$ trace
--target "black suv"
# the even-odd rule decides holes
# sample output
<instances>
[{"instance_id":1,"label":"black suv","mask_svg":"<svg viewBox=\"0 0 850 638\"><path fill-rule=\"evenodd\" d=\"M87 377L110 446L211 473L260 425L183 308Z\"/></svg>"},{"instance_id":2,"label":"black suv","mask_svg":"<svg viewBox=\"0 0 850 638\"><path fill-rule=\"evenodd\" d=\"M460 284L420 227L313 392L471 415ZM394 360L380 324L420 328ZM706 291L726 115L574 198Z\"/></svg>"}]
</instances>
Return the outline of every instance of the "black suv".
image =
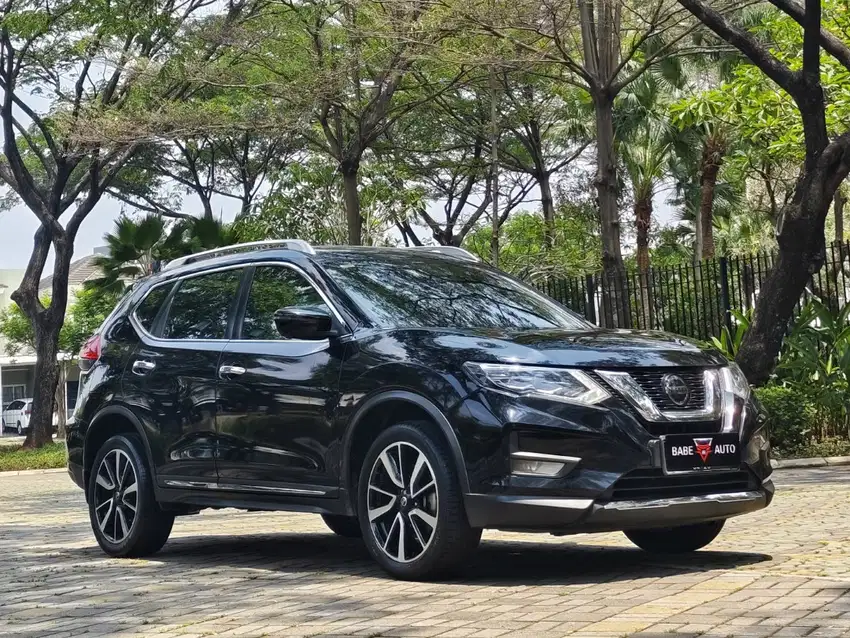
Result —
<instances>
[{"instance_id":1,"label":"black suv","mask_svg":"<svg viewBox=\"0 0 850 638\"><path fill-rule=\"evenodd\" d=\"M400 578L422 578L446 571L471 552L485 527L559 534L621 530L643 550L665 552L695 551L715 539L727 518L765 507L773 496L766 420L741 372L718 353L665 334L599 329L558 304L457 248L314 248L299 240L243 245L182 258L135 286L80 353L83 378L77 410L67 437L70 475L85 490L96 541L111 556L139 556L158 551L167 540L175 517L210 507L316 512L340 536L362 536L371 555L387 571Z\"/></svg>"}]
</instances>

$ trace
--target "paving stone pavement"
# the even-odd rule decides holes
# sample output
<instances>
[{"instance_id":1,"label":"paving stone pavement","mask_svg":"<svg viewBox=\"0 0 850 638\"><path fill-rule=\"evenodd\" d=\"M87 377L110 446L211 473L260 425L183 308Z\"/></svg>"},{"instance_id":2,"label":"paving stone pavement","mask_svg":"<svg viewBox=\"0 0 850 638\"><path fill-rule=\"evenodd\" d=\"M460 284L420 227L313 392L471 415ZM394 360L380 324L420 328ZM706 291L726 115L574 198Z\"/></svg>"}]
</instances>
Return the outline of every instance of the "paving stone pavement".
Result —
<instances>
[{"instance_id":1,"label":"paving stone pavement","mask_svg":"<svg viewBox=\"0 0 850 638\"><path fill-rule=\"evenodd\" d=\"M515 638L559 636L665 638L669 636L850 636L850 467L776 472L779 490L771 508L731 521L711 549L683 558L652 557L634 548L619 534L566 537L489 532L462 576L446 583L407 583L390 580L372 564L361 544L331 535L317 516L277 513L207 512L178 520L168 545L150 560L115 560L102 555L91 534L83 496L64 474L0 476L0 636L27 638L46 636L213 636L508 637Z\"/></svg>"}]
</instances>

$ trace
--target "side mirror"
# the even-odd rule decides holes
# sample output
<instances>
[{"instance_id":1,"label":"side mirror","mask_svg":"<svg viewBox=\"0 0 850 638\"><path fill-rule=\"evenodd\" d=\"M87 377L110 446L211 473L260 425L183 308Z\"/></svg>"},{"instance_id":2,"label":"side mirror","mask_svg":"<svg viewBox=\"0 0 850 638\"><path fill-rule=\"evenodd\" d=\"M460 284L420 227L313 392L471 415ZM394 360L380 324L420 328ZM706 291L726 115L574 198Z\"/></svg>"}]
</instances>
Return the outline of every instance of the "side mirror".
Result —
<instances>
[{"instance_id":1,"label":"side mirror","mask_svg":"<svg viewBox=\"0 0 850 638\"><path fill-rule=\"evenodd\" d=\"M278 310L273 314L276 327L280 335L288 339L318 340L328 338L336 335L330 313L324 308L285 307Z\"/></svg>"}]
</instances>

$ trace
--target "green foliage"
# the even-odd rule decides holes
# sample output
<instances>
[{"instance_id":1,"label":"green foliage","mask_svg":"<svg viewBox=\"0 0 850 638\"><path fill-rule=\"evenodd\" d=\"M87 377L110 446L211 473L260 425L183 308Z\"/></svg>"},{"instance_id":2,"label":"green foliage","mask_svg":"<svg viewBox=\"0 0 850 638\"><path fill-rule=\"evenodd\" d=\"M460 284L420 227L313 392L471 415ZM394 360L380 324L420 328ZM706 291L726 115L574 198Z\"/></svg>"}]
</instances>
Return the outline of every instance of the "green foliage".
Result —
<instances>
[{"instance_id":1,"label":"green foliage","mask_svg":"<svg viewBox=\"0 0 850 638\"><path fill-rule=\"evenodd\" d=\"M594 208L589 203L561 203L556 210L554 240L552 248L546 248L544 220L540 214L528 212L520 212L513 215L501 228L499 263L500 269L532 282L551 277L573 276L598 270L601 262L599 231ZM478 229L469 235L464 243L465 247L486 261L490 260L490 239L493 231L487 226Z\"/></svg>"},{"instance_id":2,"label":"green foliage","mask_svg":"<svg viewBox=\"0 0 850 638\"><path fill-rule=\"evenodd\" d=\"M102 276L85 282L86 289L99 291L105 294L117 294L123 292L130 281L152 274L160 263L195 252L230 245L238 241L237 231L230 225L208 218L196 218L176 221L169 224L161 215L149 214L137 220L126 216L116 219L114 231L103 236L108 248L108 254L95 257L94 264L102 271Z\"/></svg>"},{"instance_id":3,"label":"green foliage","mask_svg":"<svg viewBox=\"0 0 850 638\"><path fill-rule=\"evenodd\" d=\"M36 449L25 449L21 446L0 446L0 471L18 471L40 469L51 469L65 467L67 462L65 443L53 442Z\"/></svg>"},{"instance_id":4,"label":"green foliage","mask_svg":"<svg viewBox=\"0 0 850 638\"><path fill-rule=\"evenodd\" d=\"M723 353L730 360L734 359L738 352L744 337L750 325L753 313L751 308L745 312L732 309L731 313L734 325L734 329L730 332L729 327L725 324L721 331L720 338L715 337L711 337L712 345Z\"/></svg>"},{"instance_id":5,"label":"green foliage","mask_svg":"<svg viewBox=\"0 0 850 638\"><path fill-rule=\"evenodd\" d=\"M816 434L819 439L848 434L848 409L850 405L850 302L837 312L818 299L813 299L806 306L796 320L790 333L786 338L777 370L777 377L790 387L807 396L816 408L819 421Z\"/></svg>"},{"instance_id":6,"label":"green foliage","mask_svg":"<svg viewBox=\"0 0 850 638\"><path fill-rule=\"evenodd\" d=\"M780 455L792 454L803 447L809 442L817 427L817 414L808 395L795 388L776 384L754 389L756 396L766 411L769 417L771 443Z\"/></svg>"},{"instance_id":7,"label":"green foliage","mask_svg":"<svg viewBox=\"0 0 850 638\"><path fill-rule=\"evenodd\" d=\"M100 325L112 310L121 296L113 290L82 289L78 291L69 306L59 337L59 349L63 352L76 354L88 338L95 333ZM25 350L35 348L35 338L31 324L14 302L0 313L0 333L6 341L6 354L13 356ZM46 307L50 302L49 297L43 297L42 302Z\"/></svg>"},{"instance_id":8,"label":"green foliage","mask_svg":"<svg viewBox=\"0 0 850 638\"><path fill-rule=\"evenodd\" d=\"M339 245L347 243L347 231L342 177L334 164L318 157L305 162L289 164L276 178L268 195L255 209L237 218L234 224L234 231L241 241L255 241L268 239L299 238L315 244L332 244ZM421 188L405 187L402 179L393 174L390 166L373 163L361 167L359 195L364 226L363 240L365 244L382 242L385 232L391 223L412 216L412 211L423 205Z\"/></svg>"}]
</instances>

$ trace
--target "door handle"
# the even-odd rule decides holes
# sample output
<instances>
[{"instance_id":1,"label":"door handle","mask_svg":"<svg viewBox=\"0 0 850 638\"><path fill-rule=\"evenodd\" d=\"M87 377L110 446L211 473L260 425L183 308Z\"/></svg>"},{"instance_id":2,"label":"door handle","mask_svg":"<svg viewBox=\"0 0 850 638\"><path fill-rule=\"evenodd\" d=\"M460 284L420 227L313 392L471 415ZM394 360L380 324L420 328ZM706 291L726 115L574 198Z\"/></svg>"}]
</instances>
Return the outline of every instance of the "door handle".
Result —
<instances>
[{"instance_id":1,"label":"door handle","mask_svg":"<svg viewBox=\"0 0 850 638\"><path fill-rule=\"evenodd\" d=\"M156 363L146 360L137 360L132 364L132 369L133 373L137 375L142 376L155 369Z\"/></svg>"},{"instance_id":2,"label":"door handle","mask_svg":"<svg viewBox=\"0 0 850 638\"><path fill-rule=\"evenodd\" d=\"M219 369L219 377L222 379L227 379L232 377L237 376L243 375L247 370L243 367L239 366L227 365L222 365Z\"/></svg>"}]
</instances>

